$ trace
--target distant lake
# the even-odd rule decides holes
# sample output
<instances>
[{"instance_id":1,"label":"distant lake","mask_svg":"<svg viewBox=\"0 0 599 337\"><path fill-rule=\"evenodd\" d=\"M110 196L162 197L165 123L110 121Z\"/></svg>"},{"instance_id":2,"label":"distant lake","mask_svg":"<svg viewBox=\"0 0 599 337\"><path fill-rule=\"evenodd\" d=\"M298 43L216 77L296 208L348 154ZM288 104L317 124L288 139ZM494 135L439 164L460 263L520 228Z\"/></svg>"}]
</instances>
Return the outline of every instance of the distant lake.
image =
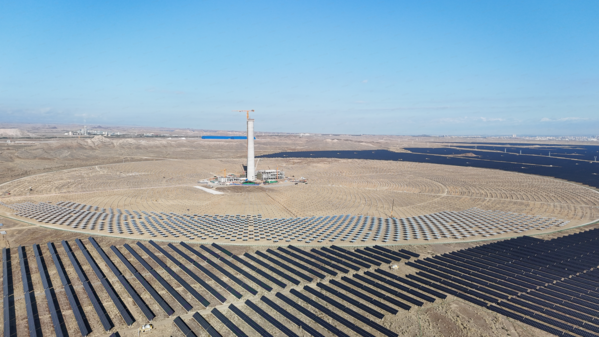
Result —
<instances>
[{"instance_id":1,"label":"distant lake","mask_svg":"<svg viewBox=\"0 0 599 337\"><path fill-rule=\"evenodd\" d=\"M437 148L406 148L410 153L401 153L384 150L350 151L318 151L284 152L258 156L260 158L325 158L400 161L484 168L538 175L562 179L580 183L597 188L599 188L599 161L594 163L594 156L599 156L599 146L547 146L531 144L492 145L478 146L463 144L452 148L443 147Z\"/></svg>"}]
</instances>

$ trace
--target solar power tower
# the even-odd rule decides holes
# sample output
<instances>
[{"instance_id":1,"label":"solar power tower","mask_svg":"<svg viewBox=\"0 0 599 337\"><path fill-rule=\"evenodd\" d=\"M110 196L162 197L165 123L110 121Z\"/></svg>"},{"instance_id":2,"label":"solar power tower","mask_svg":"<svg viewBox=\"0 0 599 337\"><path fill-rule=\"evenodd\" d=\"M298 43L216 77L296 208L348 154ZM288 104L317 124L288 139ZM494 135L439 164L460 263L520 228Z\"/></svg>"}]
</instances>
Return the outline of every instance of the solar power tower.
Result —
<instances>
[{"instance_id":1,"label":"solar power tower","mask_svg":"<svg viewBox=\"0 0 599 337\"><path fill-rule=\"evenodd\" d=\"M254 181L256 177L255 176L254 152L254 119L249 119L248 117L247 122L247 152L248 150L247 159L247 181Z\"/></svg>"}]
</instances>

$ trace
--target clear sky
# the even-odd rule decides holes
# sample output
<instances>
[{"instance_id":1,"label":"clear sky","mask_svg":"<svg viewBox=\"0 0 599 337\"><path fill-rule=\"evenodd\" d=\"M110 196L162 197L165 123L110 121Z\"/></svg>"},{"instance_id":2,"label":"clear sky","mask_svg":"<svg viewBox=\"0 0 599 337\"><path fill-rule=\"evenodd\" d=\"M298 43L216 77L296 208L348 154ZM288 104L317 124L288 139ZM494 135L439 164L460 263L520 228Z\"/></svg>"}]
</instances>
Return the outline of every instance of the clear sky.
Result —
<instances>
[{"instance_id":1,"label":"clear sky","mask_svg":"<svg viewBox=\"0 0 599 337\"><path fill-rule=\"evenodd\" d=\"M130 125L212 129L244 130L246 116L233 110L255 109L256 131L392 134L530 134L599 134L599 1L508 0L494 1L305 1L39 1L22 0L0 2L0 122L86 123L90 125Z\"/></svg>"}]
</instances>

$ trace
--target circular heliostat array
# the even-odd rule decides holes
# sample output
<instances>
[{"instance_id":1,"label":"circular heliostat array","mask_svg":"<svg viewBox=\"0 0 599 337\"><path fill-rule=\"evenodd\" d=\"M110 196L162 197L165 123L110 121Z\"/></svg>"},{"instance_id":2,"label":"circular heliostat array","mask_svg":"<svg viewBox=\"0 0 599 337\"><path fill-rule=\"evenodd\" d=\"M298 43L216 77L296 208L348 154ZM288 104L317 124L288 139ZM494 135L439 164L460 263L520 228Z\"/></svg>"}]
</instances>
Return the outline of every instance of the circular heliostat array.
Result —
<instances>
[{"instance_id":1,"label":"circular heliostat array","mask_svg":"<svg viewBox=\"0 0 599 337\"><path fill-rule=\"evenodd\" d=\"M216 194L197 187L199 180L213 177L219 169L240 170L240 163L236 160L174 160L105 165L73 169L23 178L1 186L12 195L3 198L0 210L14 217L41 225L91 233L130 237L207 242L270 244L345 244L446 242L540 233L587 223L599 217L599 193L583 186L550 178L492 170L389 161L268 159L259 165L284 170L291 180L265 186L238 186L216 187ZM299 177L308 178L308 184L290 182Z\"/></svg>"}]
</instances>

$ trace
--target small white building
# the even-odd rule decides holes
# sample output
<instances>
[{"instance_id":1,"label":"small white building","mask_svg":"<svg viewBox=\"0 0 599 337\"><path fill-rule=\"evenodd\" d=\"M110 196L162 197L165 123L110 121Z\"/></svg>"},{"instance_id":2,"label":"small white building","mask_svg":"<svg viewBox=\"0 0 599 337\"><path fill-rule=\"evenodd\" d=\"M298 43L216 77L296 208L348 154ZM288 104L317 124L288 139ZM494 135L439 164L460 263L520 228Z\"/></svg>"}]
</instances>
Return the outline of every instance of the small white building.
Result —
<instances>
[{"instance_id":1,"label":"small white building","mask_svg":"<svg viewBox=\"0 0 599 337\"><path fill-rule=\"evenodd\" d=\"M261 177L261 180L274 180L285 179L285 176L284 171L276 170L258 170L256 173L257 177Z\"/></svg>"},{"instance_id":2,"label":"small white building","mask_svg":"<svg viewBox=\"0 0 599 337\"><path fill-rule=\"evenodd\" d=\"M234 183L242 183L247 180L245 179L247 178L242 178L235 176L229 175L231 176L223 177L218 177L218 183L222 185L224 185Z\"/></svg>"}]
</instances>

